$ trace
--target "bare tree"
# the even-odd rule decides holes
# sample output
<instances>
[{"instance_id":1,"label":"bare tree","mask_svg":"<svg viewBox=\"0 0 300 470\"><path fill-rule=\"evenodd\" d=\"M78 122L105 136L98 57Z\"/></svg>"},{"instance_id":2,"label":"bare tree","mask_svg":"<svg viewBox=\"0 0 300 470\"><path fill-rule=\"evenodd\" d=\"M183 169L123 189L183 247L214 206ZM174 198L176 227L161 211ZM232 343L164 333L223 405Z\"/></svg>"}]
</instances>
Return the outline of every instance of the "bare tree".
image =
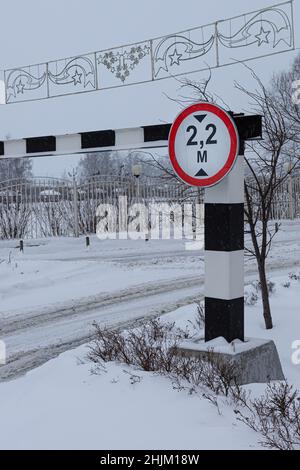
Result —
<instances>
[{"instance_id":1,"label":"bare tree","mask_svg":"<svg viewBox=\"0 0 300 470\"><path fill-rule=\"evenodd\" d=\"M255 112L263 116L263 139L254 143L247 144L246 163L248 174L244 184L245 192L245 215L248 231L251 237L252 247L246 247L247 253L255 257L258 269L263 307L263 313L266 329L271 329L273 325L269 299L269 290L266 269L266 261L271 247L272 241L279 228L279 223L271 224L272 208L278 189L299 164L299 157L295 152L293 143L297 137L294 128L290 126L282 112L281 105L276 95L274 87L266 88L252 70L251 72L257 83L256 91L250 91L241 85L236 83L237 88L248 96L254 106Z\"/></svg>"},{"instance_id":2,"label":"bare tree","mask_svg":"<svg viewBox=\"0 0 300 470\"><path fill-rule=\"evenodd\" d=\"M2 159L0 162L0 238L13 238L22 237L26 235L31 213L30 207L23 203L22 198L26 192L26 179L32 176L32 163L30 159L26 158L21 159L17 158L12 159Z\"/></svg>"},{"instance_id":3,"label":"bare tree","mask_svg":"<svg viewBox=\"0 0 300 470\"><path fill-rule=\"evenodd\" d=\"M14 158L10 159L1 159L0 164L0 181L3 181L11 179L27 178L32 176L32 161L27 158Z\"/></svg>"},{"instance_id":4,"label":"bare tree","mask_svg":"<svg viewBox=\"0 0 300 470\"><path fill-rule=\"evenodd\" d=\"M279 73L273 77L273 93L275 97L282 114L290 129L293 130L294 135L293 139L293 143L298 144L300 143L300 91L300 54L298 54L289 70Z\"/></svg>"},{"instance_id":5,"label":"bare tree","mask_svg":"<svg viewBox=\"0 0 300 470\"><path fill-rule=\"evenodd\" d=\"M98 176L114 176L118 175L118 167L115 156L115 152L107 151L108 152L89 154L89 153L83 156L80 161L78 166L79 174L82 179L87 179L91 177Z\"/></svg>"}]
</instances>

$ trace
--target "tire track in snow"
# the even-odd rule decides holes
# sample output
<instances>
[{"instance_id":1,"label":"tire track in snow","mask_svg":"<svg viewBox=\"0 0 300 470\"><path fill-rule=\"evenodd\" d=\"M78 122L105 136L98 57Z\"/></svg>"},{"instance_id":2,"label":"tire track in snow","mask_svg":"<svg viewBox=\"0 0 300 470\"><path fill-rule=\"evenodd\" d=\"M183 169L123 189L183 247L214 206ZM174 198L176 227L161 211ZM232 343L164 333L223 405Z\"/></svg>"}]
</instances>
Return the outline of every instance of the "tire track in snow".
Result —
<instances>
[{"instance_id":1,"label":"tire track in snow","mask_svg":"<svg viewBox=\"0 0 300 470\"><path fill-rule=\"evenodd\" d=\"M12 319L11 316L4 318L0 324L1 335L5 335L17 332L24 329L31 328L47 323L55 322L62 318L65 320L67 317L84 314L87 312L97 310L101 308L134 300L147 296L156 295L169 292L180 289L203 285L203 276L190 276L176 280L158 281L141 284L113 293L107 293L84 297L78 300L65 302L37 310L33 312L31 310L27 313L17 314Z\"/></svg>"},{"instance_id":2,"label":"tire track in snow","mask_svg":"<svg viewBox=\"0 0 300 470\"><path fill-rule=\"evenodd\" d=\"M47 318L43 318L44 313L33 314L29 319L24 317L19 320L9 321L2 327L1 336L6 343L8 356L6 364L0 367L0 381L12 379L24 374L30 370L39 366L63 352L88 342L93 338L91 324L94 319L104 327L123 329L140 324L147 319L166 313L186 304L191 303L201 298L201 280L198 276L170 282L143 284L127 290L121 291L114 295L96 296L71 307L66 305L55 311L47 312ZM45 341L42 337L49 329L49 335ZM39 341L45 342L46 344L39 345ZM143 304L146 298L148 305ZM162 295L168 298L163 300ZM7 333L3 336L5 328Z\"/></svg>"},{"instance_id":3,"label":"tire track in snow","mask_svg":"<svg viewBox=\"0 0 300 470\"><path fill-rule=\"evenodd\" d=\"M152 282L142 284L110 294L103 294L82 298L78 301L64 303L35 311L16 315L12 320L10 316L1 323L1 338L8 343L8 357L7 364L0 367L0 381L12 379L23 374L55 357L66 350L74 348L89 341L93 338L91 323L94 319L103 326L122 329L139 324L146 319L171 311L179 307L200 299L203 286L204 276L192 276L170 281ZM253 266L246 268L245 277L248 281L257 275L257 270ZM41 333L49 333L44 345L39 344ZM298 265L296 261L285 264L284 268L291 268ZM276 263L268 268L269 272L275 271L280 267ZM15 344L10 353L10 341ZM63 332L65 328L69 333Z\"/></svg>"}]
</instances>

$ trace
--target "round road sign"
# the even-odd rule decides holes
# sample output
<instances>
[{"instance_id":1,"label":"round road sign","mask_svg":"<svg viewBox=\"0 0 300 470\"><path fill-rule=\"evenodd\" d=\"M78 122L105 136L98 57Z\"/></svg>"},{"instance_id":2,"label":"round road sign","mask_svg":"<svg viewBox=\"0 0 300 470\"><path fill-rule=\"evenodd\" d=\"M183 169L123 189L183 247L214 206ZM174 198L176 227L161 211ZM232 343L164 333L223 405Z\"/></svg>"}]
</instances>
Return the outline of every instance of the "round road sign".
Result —
<instances>
[{"instance_id":1,"label":"round road sign","mask_svg":"<svg viewBox=\"0 0 300 470\"><path fill-rule=\"evenodd\" d=\"M239 136L234 122L230 115L221 108L213 104L205 102L201 102L193 105L183 110L177 117L172 125L169 137L169 153L171 162L175 172L186 183L193 186L209 187L221 181L233 167L238 153L239 143Z\"/></svg>"}]
</instances>

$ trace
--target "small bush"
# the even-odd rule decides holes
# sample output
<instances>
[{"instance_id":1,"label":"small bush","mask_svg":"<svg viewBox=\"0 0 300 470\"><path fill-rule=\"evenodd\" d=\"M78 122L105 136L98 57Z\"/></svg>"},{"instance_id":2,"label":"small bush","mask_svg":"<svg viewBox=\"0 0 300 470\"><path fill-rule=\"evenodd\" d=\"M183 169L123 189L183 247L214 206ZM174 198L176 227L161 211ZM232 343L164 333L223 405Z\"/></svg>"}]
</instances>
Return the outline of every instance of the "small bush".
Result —
<instances>
[{"instance_id":1,"label":"small bush","mask_svg":"<svg viewBox=\"0 0 300 470\"><path fill-rule=\"evenodd\" d=\"M142 370L157 372L170 376L178 387L183 386L181 381L186 381L188 387L193 388L201 386L205 386L217 394L228 396L231 387L236 385L236 371L233 365L226 363L211 350L205 360L193 357L186 357L178 353L179 342L186 338L186 331L176 328L174 323L165 323L158 319L153 319L138 328L124 332L102 329L95 322L94 327L96 331L95 339L90 345L88 357L92 362L103 367L106 362L114 361L134 366Z\"/></svg>"},{"instance_id":2,"label":"small bush","mask_svg":"<svg viewBox=\"0 0 300 470\"><path fill-rule=\"evenodd\" d=\"M276 289L275 288L275 283L271 281L267 281L267 285L268 287L269 293L274 293Z\"/></svg>"},{"instance_id":3,"label":"small bush","mask_svg":"<svg viewBox=\"0 0 300 470\"><path fill-rule=\"evenodd\" d=\"M161 322L159 319L153 319L137 328L124 333L117 331L102 329L95 322L96 337L90 347L90 351L88 357L92 362L102 364L110 361L114 361L136 366L145 371L170 372L174 366L174 362L176 362L178 341L186 338L186 332L175 328L174 324Z\"/></svg>"},{"instance_id":4,"label":"small bush","mask_svg":"<svg viewBox=\"0 0 300 470\"><path fill-rule=\"evenodd\" d=\"M258 281L253 281L248 287L245 292L244 297L244 301L246 305L254 305L257 303L261 289L261 283ZM267 284L269 294L273 294L275 291L275 283L269 280L268 279Z\"/></svg>"},{"instance_id":5,"label":"small bush","mask_svg":"<svg viewBox=\"0 0 300 470\"><path fill-rule=\"evenodd\" d=\"M289 273L289 278L292 280L300 281L300 272L298 273Z\"/></svg>"},{"instance_id":6,"label":"small bush","mask_svg":"<svg viewBox=\"0 0 300 470\"><path fill-rule=\"evenodd\" d=\"M197 309L196 314L194 318L194 321L189 320L189 322L192 326L196 332L202 334L205 324L205 311L203 301L199 301L197 304Z\"/></svg>"},{"instance_id":7,"label":"small bush","mask_svg":"<svg viewBox=\"0 0 300 470\"><path fill-rule=\"evenodd\" d=\"M250 305L252 306L256 304L258 300L258 295L257 293L252 291L253 292L245 292L244 299L245 306L246 305Z\"/></svg>"},{"instance_id":8,"label":"small bush","mask_svg":"<svg viewBox=\"0 0 300 470\"><path fill-rule=\"evenodd\" d=\"M257 432L259 432L263 437L262 445L269 448L283 450L291 450L300 448L300 397L299 392L285 382L281 383L268 384L265 394L257 399L252 400L248 403L246 414L236 409L236 414L238 415L238 419Z\"/></svg>"},{"instance_id":9,"label":"small bush","mask_svg":"<svg viewBox=\"0 0 300 470\"><path fill-rule=\"evenodd\" d=\"M274 293L276 289L275 288L275 283L273 281L267 280L267 285L269 293L269 294L273 294ZM261 284L258 280L257 283L257 291L261 291Z\"/></svg>"}]
</instances>

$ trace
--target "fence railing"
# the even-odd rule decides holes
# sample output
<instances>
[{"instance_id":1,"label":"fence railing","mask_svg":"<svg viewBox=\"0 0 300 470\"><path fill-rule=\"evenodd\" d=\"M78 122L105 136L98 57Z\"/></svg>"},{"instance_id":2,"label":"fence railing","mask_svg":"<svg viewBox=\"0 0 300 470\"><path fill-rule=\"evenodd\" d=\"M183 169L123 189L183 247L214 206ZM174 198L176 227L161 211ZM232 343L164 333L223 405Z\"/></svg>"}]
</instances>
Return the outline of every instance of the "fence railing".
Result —
<instances>
[{"instance_id":1,"label":"fence railing","mask_svg":"<svg viewBox=\"0 0 300 470\"><path fill-rule=\"evenodd\" d=\"M32 178L4 181L0 182L0 238L4 239L19 238L39 238L53 236L68 236L95 233L97 226L97 209L100 204L112 204L118 210L120 197L126 197L126 203L129 208L134 203L142 203L149 206L155 202L187 203L203 202L203 194L199 191L198 200L195 196L195 189L186 187L177 183L168 183L141 178L121 179L110 177L94 177L80 183L75 180L68 180L36 177Z\"/></svg>"},{"instance_id":2,"label":"fence railing","mask_svg":"<svg viewBox=\"0 0 300 470\"><path fill-rule=\"evenodd\" d=\"M285 219L293 219L300 218L300 176L291 177L291 176L283 181L278 187L273 197L271 205L271 218L276 220ZM249 191L252 197L253 204L255 205L259 199L257 190L255 188L255 182L253 186L249 185Z\"/></svg>"},{"instance_id":3,"label":"fence railing","mask_svg":"<svg viewBox=\"0 0 300 470\"><path fill-rule=\"evenodd\" d=\"M192 211L195 217L196 212L195 205L203 202L203 191L196 188L188 187L179 183L147 178L138 178L120 179L112 177L97 176L81 182L61 179L38 177L23 179L16 179L0 182L0 239L27 238L38 238L54 236L70 236L95 233L97 226L97 207L101 204L111 204L118 210L120 197L125 195L128 207L137 202L144 204L148 207L154 203L192 204ZM300 218L300 177L287 179L278 189L272 204L272 219L289 219Z\"/></svg>"}]
</instances>

